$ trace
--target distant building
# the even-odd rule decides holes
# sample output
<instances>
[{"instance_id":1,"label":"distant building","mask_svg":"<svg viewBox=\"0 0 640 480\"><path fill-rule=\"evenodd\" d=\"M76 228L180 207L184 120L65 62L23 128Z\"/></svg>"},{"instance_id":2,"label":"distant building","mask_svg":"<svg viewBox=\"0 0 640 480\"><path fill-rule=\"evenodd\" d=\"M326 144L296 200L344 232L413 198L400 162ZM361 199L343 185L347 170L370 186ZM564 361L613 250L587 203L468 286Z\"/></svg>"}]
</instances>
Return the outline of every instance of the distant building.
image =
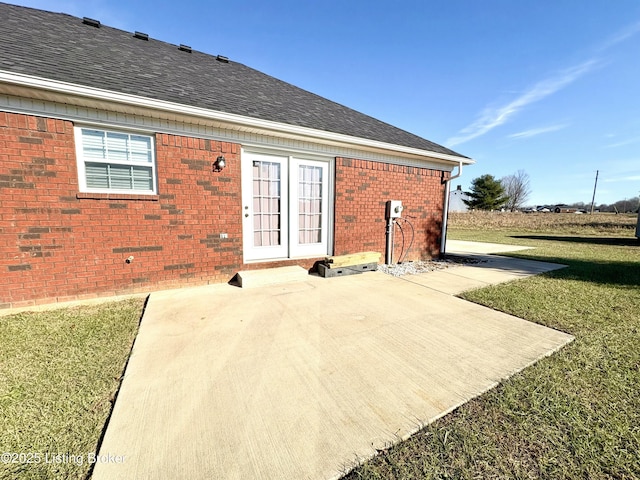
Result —
<instances>
[{"instance_id":1,"label":"distant building","mask_svg":"<svg viewBox=\"0 0 640 480\"><path fill-rule=\"evenodd\" d=\"M470 200L469 196L464 192L462 190L462 186L458 184L456 190L450 192L449 205L449 212L467 212L469 209L463 200Z\"/></svg>"}]
</instances>

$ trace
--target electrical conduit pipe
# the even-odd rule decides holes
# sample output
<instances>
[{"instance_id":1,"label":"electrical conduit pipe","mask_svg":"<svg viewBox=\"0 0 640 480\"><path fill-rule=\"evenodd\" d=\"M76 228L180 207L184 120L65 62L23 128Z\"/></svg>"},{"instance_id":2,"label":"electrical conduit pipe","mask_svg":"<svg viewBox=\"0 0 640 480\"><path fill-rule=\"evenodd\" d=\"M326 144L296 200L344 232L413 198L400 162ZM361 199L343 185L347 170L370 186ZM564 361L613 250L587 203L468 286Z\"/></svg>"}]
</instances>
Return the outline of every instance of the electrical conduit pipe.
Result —
<instances>
[{"instance_id":1,"label":"electrical conduit pipe","mask_svg":"<svg viewBox=\"0 0 640 480\"><path fill-rule=\"evenodd\" d=\"M450 192L450 181L462 176L463 162L459 160L458 165L458 174L449 177L449 179L445 182L443 215L442 228L441 240L440 249L440 257L444 256L446 253L446 240L447 236L448 216Z\"/></svg>"}]
</instances>

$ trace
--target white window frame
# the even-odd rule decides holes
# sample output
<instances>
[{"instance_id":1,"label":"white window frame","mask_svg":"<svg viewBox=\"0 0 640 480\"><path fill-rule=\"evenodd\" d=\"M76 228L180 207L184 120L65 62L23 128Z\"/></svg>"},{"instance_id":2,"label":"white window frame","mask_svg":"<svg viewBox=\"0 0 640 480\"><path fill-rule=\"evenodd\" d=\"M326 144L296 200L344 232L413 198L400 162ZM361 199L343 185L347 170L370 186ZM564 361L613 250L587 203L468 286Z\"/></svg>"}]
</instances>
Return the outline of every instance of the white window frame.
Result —
<instances>
[{"instance_id":1,"label":"white window frame","mask_svg":"<svg viewBox=\"0 0 640 480\"><path fill-rule=\"evenodd\" d=\"M144 132L133 130L119 130L92 125L79 125L74 127L76 154L78 173L79 188L80 192L93 193L106 193L140 195L158 195L158 185L155 148L155 135L146 131ZM150 140L150 145L151 161L142 162L117 160L113 159L105 159L85 158L84 155L82 129L101 131L110 133L148 137ZM148 190L123 189L109 188L91 188L87 186L86 163L97 163L119 165L151 167L152 185L152 189Z\"/></svg>"}]
</instances>

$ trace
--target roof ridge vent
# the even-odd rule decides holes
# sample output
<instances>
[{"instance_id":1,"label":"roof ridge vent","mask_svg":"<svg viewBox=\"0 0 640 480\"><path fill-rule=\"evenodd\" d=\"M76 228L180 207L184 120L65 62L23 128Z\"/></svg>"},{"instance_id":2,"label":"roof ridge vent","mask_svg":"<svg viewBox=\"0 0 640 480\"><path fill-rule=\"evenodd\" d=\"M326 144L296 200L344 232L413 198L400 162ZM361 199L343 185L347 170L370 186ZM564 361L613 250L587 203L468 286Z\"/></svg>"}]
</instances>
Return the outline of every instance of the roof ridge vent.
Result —
<instances>
[{"instance_id":1,"label":"roof ridge vent","mask_svg":"<svg viewBox=\"0 0 640 480\"><path fill-rule=\"evenodd\" d=\"M85 24L93 27L100 28L101 24L101 22L97 20L87 17L83 17L83 24Z\"/></svg>"},{"instance_id":2,"label":"roof ridge vent","mask_svg":"<svg viewBox=\"0 0 640 480\"><path fill-rule=\"evenodd\" d=\"M216 60L221 62L224 63L229 63L229 61L228 57L220 55L217 55L216 58Z\"/></svg>"},{"instance_id":3,"label":"roof ridge vent","mask_svg":"<svg viewBox=\"0 0 640 480\"><path fill-rule=\"evenodd\" d=\"M190 53L192 53L192 49L190 46L182 44L180 44L179 49L179 50L184 51Z\"/></svg>"},{"instance_id":4,"label":"roof ridge vent","mask_svg":"<svg viewBox=\"0 0 640 480\"><path fill-rule=\"evenodd\" d=\"M149 37L149 35L145 33L136 31L135 30L134 37L143 40L148 41Z\"/></svg>"}]
</instances>

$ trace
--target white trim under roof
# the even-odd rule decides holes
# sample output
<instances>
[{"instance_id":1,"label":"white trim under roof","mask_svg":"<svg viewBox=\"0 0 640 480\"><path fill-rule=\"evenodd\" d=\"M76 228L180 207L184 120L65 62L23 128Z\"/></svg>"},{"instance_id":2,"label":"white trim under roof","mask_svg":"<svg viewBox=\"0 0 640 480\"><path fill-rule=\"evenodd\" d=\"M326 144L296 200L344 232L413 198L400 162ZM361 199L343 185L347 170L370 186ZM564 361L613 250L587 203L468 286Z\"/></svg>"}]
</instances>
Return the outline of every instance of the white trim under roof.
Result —
<instances>
[{"instance_id":1,"label":"white trim under roof","mask_svg":"<svg viewBox=\"0 0 640 480\"><path fill-rule=\"evenodd\" d=\"M363 147L343 146L326 142L311 141L292 137L261 134L247 128L235 128L218 122L165 112L85 99L39 90L9 86L14 90L21 90L22 96L10 95L4 92L7 86L0 83L0 111L64 120L77 124L105 129L136 131L146 134L165 134L206 139L214 141L234 143L254 150L258 148L265 153L301 154L307 157L341 157L451 172L455 166L450 162L425 157Z\"/></svg>"},{"instance_id":2,"label":"white trim under roof","mask_svg":"<svg viewBox=\"0 0 640 480\"><path fill-rule=\"evenodd\" d=\"M444 163L467 164L475 163L472 159L425 150L382 142L304 127L265 120L164 101L133 95L120 93L27 75L4 71L0 71L0 81L17 87L38 89L65 95L88 98L102 102L116 103L202 118L222 123L255 129L255 133L277 134L342 145L370 148L430 158L434 160L440 160Z\"/></svg>"}]
</instances>

